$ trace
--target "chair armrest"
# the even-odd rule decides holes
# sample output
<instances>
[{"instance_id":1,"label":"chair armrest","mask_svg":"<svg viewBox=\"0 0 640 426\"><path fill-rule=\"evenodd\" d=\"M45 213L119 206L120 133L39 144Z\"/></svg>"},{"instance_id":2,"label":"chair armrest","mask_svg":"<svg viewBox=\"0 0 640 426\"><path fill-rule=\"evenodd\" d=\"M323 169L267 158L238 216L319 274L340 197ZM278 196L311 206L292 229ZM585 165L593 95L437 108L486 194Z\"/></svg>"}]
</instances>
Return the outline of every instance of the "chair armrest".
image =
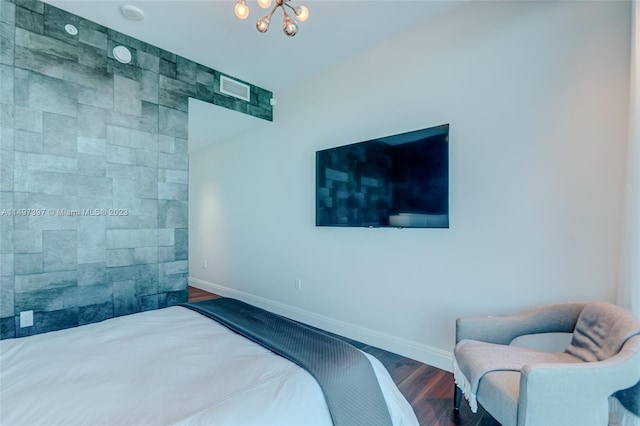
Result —
<instances>
[{"instance_id":1,"label":"chair armrest","mask_svg":"<svg viewBox=\"0 0 640 426\"><path fill-rule=\"evenodd\" d=\"M573 364L541 364L523 367L521 376L518 415L518 425L561 425L565 426L576 425L584 426L608 424L608 397L619 390L628 388L636 384L640 379L640 334L627 340L619 353L608 359L597 362L581 362Z\"/></svg>"},{"instance_id":2,"label":"chair armrest","mask_svg":"<svg viewBox=\"0 0 640 426\"><path fill-rule=\"evenodd\" d=\"M505 316L481 317L464 317L456 319L456 343L463 339L472 339L492 343L508 345L514 339L519 336L529 334L559 332L573 333L579 314L587 303L563 303L548 305L518 314Z\"/></svg>"}]
</instances>

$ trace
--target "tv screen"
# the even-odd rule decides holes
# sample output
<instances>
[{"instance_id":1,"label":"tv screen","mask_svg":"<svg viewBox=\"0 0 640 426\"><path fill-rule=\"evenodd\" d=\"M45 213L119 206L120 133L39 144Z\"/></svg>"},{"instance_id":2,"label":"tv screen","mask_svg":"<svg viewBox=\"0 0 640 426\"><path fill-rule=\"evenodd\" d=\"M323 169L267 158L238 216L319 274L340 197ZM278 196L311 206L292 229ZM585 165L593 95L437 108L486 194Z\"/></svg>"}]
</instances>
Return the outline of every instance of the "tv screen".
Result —
<instances>
[{"instance_id":1,"label":"tv screen","mask_svg":"<svg viewBox=\"0 0 640 426\"><path fill-rule=\"evenodd\" d=\"M449 123L438 126L323 150L316 152L316 226L359 227L433 228L449 228L449 196L448 149Z\"/></svg>"}]
</instances>

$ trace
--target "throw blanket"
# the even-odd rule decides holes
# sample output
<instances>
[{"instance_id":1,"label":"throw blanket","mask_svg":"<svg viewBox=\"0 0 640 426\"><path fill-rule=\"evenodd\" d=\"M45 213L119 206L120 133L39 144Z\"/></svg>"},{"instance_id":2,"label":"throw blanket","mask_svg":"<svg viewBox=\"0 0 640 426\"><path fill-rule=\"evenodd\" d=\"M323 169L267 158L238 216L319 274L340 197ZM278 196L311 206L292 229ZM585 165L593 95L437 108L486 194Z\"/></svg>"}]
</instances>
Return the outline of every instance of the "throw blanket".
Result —
<instances>
[{"instance_id":1,"label":"throw blanket","mask_svg":"<svg viewBox=\"0 0 640 426\"><path fill-rule=\"evenodd\" d=\"M339 426L350 426L391 425L392 421L380 387L372 367L365 355L351 345L316 329L231 298L221 298L181 305L213 319L237 333L269 349L273 352L295 363L309 372L317 381L323 391L334 425Z\"/></svg>"},{"instance_id":2,"label":"throw blanket","mask_svg":"<svg viewBox=\"0 0 640 426\"><path fill-rule=\"evenodd\" d=\"M459 342L455 347L453 365L455 383L463 392L473 413L477 413L477 400L476 396L480 380L486 373L493 371L520 371L523 366L540 363L560 363L581 362L581 360L564 353L551 353L513 346L495 344L466 339Z\"/></svg>"},{"instance_id":3,"label":"throw blanket","mask_svg":"<svg viewBox=\"0 0 640 426\"><path fill-rule=\"evenodd\" d=\"M455 382L465 395L473 412L477 412L477 399L476 395L480 380L484 374L493 371L520 371L524 365L532 365L540 363L565 363L588 362L604 360L616 354L629 338L640 333L640 323L632 314L621 308L605 302L596 301L587 304L578 317L571 343L563 353L551 353L512 346L494 344L472 340L462 340L455 346L453 368ZM639 385L613 395L628 409L637 414Z\"/></svg>"}]
</instances>

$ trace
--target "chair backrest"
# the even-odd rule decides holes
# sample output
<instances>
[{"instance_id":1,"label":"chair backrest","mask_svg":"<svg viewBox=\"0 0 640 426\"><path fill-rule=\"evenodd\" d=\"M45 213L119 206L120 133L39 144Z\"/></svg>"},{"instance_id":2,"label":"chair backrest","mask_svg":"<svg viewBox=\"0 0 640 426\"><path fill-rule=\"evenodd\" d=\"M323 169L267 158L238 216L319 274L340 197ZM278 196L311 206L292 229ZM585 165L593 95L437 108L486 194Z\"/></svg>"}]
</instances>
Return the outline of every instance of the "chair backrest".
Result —
<instances>
[{"instance_id":1,"label":"chair backrest","mask_svg":"<svg viewBox=\"0 0 640 426\"><path fill-rule=\"evenodd\" d=\"M587 362L600 361L609 358L619 352L623 344L631 337L640 333L640 321L627 310L612 304L600 301L595 301L587 304L583 309L578 318L572 337L570 345L566 348L565 352Z\"/></svg>"}]
</instances>

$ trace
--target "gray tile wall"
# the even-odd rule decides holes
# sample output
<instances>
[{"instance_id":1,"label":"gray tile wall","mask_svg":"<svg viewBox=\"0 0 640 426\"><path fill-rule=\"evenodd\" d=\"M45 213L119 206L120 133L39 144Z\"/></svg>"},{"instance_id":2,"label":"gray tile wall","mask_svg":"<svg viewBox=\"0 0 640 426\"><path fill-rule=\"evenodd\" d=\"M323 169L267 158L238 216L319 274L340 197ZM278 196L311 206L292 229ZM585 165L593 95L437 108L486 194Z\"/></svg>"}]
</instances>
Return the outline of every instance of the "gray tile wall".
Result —
<instances>
[{"instance_id":1,"label":"gray tile wall","mask_svg":"<svg viewBox=\"0 0 640 426\"><path fill-rule=\"evenodd\" d=\"M188 265L188 149L188 97L192 97L271 121L270 92L251 85L252 103L219 94L219 72L35 0L0 0L0 338L8 338L72 327L113 317L172 305L186 300ZM112 48L121 44L132 50L133 63L125 65L113 60ZM19 328L19 312L34 310L34 327ZM66 23L74 24L80 32L75 38L63 31Z\"/></svg>"}]
</instances>

